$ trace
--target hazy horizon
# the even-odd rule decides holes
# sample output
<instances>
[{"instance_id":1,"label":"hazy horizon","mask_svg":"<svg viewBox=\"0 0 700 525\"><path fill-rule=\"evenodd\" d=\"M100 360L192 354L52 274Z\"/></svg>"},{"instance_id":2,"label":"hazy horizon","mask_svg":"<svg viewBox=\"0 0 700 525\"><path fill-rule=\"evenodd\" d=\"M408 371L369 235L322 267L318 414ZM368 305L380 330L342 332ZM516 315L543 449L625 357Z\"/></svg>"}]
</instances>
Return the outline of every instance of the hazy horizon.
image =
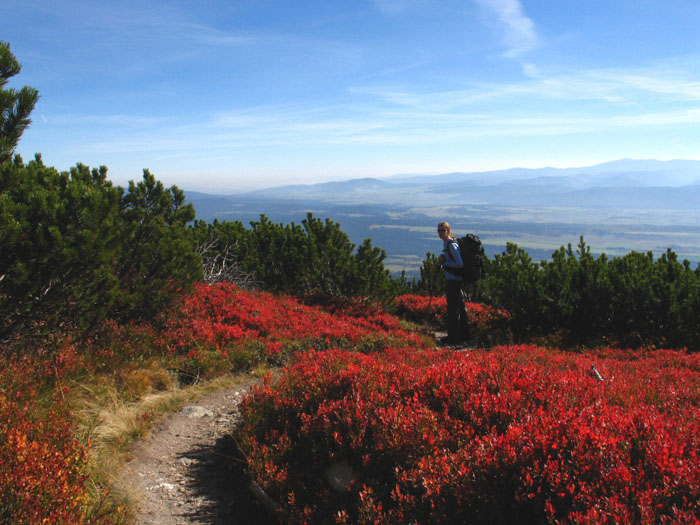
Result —
<instances>
[{"instance_id":1,"label":"hazy horizon","mask_svg":"<svg viewBox=\"0 0 700 525\"><path fill-rule=\"evenodd\" d=\"M569 173L588 170L601 171L612 175L619 169L625 170L632 169L638 169L640 174L656 169L664 169L671 173L674 167L680 167L674 178L667 184L659 184L659 186L681 186L687 184L694 184L700 182L700 161L692 159L683 159L679 158L669 160L647 159L617 159L598 164L578 166L569 166L558 168L550 166L545 166L534 168L525 168L518 166L496 170L466 171L456 171L445 173L400 173L379 177L366 176L343 178L325 181L302 182L289 184L257 185L252 184L247 187L205 186L199 186L192 184L181 186L183 190L215 195L243 194L263 190L270 190L292 186L313 186L318 184L350 182L369 179L390 182L408 181L412 179L432 178L436 179L452 175L459 176L529 172L529 176L536 176L542 171L552 171L554 176L564 176ZM692 171L688 171L688 165L692 167ZM519 178L514 176L515 181Z\"/></svg>"}]
</instances>

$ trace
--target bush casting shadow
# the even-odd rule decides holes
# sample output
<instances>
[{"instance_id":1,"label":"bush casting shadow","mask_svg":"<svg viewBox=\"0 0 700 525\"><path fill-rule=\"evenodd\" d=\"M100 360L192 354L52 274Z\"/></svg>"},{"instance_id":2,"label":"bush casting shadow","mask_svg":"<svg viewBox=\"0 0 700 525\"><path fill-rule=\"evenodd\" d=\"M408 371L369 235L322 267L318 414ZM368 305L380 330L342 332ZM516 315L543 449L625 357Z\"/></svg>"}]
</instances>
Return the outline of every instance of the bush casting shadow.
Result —
<instances>
[{"instance_id":1,"label":"bush casting shadow","mask_svg":"<svg viewBox=\"0 0 700 525\"><path fill-rule=\"evenodd\" d=\"M250 487L250 479L246 473L245 460L232 436L227 434L217 440L213 446L200 446L180 455L179 460L192 461L186 471L186 482L195 498L201 497L205 503L195 510L184 515L193 518L200 522L216 525L247 525L253 523L261 525L275 525L280 522L254 497Z\"/></svg>"}]
</instances>

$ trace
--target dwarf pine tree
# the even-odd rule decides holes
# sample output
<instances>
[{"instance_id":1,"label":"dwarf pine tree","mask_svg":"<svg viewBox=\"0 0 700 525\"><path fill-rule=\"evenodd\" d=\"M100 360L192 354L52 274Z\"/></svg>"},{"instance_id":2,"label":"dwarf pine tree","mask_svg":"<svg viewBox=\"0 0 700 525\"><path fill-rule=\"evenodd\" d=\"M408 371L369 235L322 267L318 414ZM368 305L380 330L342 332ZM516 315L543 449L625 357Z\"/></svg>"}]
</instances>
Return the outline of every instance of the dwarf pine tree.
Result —
<instances>
[{"instance_id":1,"label":"dwarf pine tree","mask_svg":"<svg viewBox=\"0 0 700 525\"><path fill-rule=\"evenodd\" d=\"M510 316L510 326L516 341L525 342L540 337L555 338L559 344L572 346L613 342L626 346L661 345L700 351L700 326L697 321L697 313L700 309L700 265L693 270L689 261L679 262L675 253L670 248L656 260L652 252L631 252L623 256L609 258L603 253L595 257L581 236L576 249L570 244L553 252L551 260L533 261L526 250L508 242L504 252L486 260L486 277L478 283L477 300L508 311ZM435 268L434 256L429 253L421 271L420 289L432 291L429 270Z\"/></svg>"},{"instance_id":2,"label":"dwarf pine tree","mask_svg":"<svg viewBox=\"0 0 700 525\"><path fill-rule=\"evenodd\" d=\"M29 116L35 106L39 96L37 89L26 86L19 90L6 88L9 79L20 72L21 66L11 51L8 43L0 41L0 163L10 159L23 132L31 122Z\"/></svg>"},{"instance_id":3,"label":"dwarf pine tree","mask_svg":"<svg viewBox=\"0 0 700 525\"><path fill-rule=\"evenodd\" d=\"M122 190L106 180L106 168L92 169L80 164L65 173L43 165L42 158L38 155L26 166L18 156L11 162L0 163L0 236L2 247L0 252L0 338L16 333L48 331L62 325L85 326L103 318L114 302L116 283L113 269L114 261L118 259L122 226L119 213Z\"/></svg>"},{"instance_id":4,"label":"dwarf pine tree","mask_svg":"<svg viewBox=\"0 0 700 525\"><path fill-rule=\"evenodd\" d=\"M344 296L351 295L351 291L347 287L354 274L353 260L352 256L354 247L349 238L341 229L339 224L328 218L324 221L309 214L302 222L308 238L306 260L312 281L316 287L316 291L333 296Z\"/></svg>"},{"instance_id":5,"label":"dwarf pine tree","mask_svg":"<svg viewBox=\"0 0 700 525\"><path fill-rule=\"evenodd\" d=\"M25 165L17 155L13 161L0 164L0 342L19 335L41 336L58 328L73 327L88 330L107 318L122 320L153 317L201 276L201 261L187 232L186 224L194 218L194 208L184 203L184 193L176 187L167 189L146 170L143 181L130 184L128 193L108 180L106 167L92 169L80 163L65 173L45 165L38 154L34 161Z\"/></svg>"},{"instance_id":6,"label":"dwarf pine tree","mask_svg":"<svg viewBox=\"0 0 700 525\"><path fill-rule=\"evenodd\" d=\"M187 231L187 223L195 218L195 210L191 204L185 204L185 193L176 186L167 188L148 171L144 169L142 181L136 183L132 180L122 202L123 235L121 256L117 273L120 283L119 305L115 316L124 319L139 317L152 317L169 304L179 293L190 289L193 282L200 279L202 274L201 260Z\"/></svg>"},{"instance_id":7,"label":"dwarf pine tree","mask_svg":"<svg viewBox=\"0 0 700 525\"><path fill-rule=\"evenodd\" d=\"M367 238L358 248L354 258L355 262L355 288L353 291L353 295L372 300L384 300L390 298L397 292L399 284L391 278L389 270L385 268L384 263L386 257L386 253L382 248L372 246L371 239Z\"/></svg>"}]
</instances>

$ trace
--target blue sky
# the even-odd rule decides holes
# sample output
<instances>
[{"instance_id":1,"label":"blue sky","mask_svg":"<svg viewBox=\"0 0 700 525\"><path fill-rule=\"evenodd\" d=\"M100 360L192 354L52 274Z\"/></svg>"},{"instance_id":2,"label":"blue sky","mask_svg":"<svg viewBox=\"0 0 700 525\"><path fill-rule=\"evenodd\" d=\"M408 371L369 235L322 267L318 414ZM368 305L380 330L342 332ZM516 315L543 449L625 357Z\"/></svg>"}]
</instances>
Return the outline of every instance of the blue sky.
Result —
<instances>
[{"instance_id":1,"label":"blue sky","mask_svg":"<svg viewBox=\"0 0 700 525\"><path fill-rule=\"evenodd\" d=\"M579 166L623 158L700 159L700 3L696 0L363 0L347 1L225 0L173 1L146 0L1 0L0 5L0 39L8 42L24 69L9 86L32 85L42 95L18 150L27 161L40 151L46 164L65 170L80 161L91 166L107 165L111 179L122 186L148 168L162 181L188 189L217 191L397 174L487 170L516 167Z\"/></svg>"}]
</instances>

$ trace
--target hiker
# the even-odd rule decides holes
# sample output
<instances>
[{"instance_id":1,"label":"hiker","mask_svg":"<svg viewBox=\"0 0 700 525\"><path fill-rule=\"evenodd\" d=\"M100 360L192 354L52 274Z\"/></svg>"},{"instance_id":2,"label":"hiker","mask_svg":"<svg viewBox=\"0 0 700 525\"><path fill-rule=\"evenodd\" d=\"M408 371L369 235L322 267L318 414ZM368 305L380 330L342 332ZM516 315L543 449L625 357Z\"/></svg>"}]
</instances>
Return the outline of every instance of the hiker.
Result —
<instances>
[{"instance_id":1,"label":"hiker","mask_svg":"<svg viewBox=\"0 0 700 525\"><path fill-rule=\"evenodd\" d=\"M447 337L442 339L442 343L455 344L468 337L468 317L462 294L462 273L463 263L458 243L451 230L450 224L444 221L438 224L437 231L444 245L438 260L444 270L445 278L445 291L447 302Z\"/></svg>"}]
</instances>

